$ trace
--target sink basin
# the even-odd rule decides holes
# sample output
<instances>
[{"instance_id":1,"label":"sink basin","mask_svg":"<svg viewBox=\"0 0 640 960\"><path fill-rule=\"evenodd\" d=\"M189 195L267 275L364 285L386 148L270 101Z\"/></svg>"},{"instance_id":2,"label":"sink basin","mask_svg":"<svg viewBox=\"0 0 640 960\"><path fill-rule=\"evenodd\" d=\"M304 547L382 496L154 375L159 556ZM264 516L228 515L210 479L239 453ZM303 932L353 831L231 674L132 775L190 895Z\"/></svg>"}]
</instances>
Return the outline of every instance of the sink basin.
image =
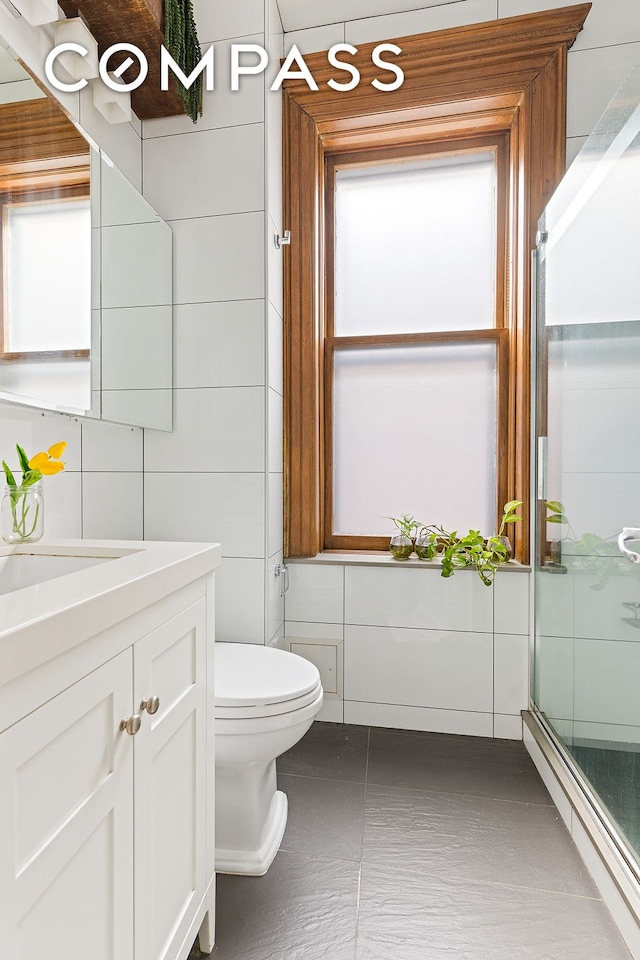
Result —
<instances>
[{"instance_id":1,"label":"sink basin","mask_svg":"<svg viewBox=\"0 0 640 960\"><path fill-rule=\"evenodd\" d=\"M28 587L100 564L108 562L114 557L75 556L37 554L16 553L8 556L0 556L0 595L5 594Z\"/></svg>"}]
</instances>

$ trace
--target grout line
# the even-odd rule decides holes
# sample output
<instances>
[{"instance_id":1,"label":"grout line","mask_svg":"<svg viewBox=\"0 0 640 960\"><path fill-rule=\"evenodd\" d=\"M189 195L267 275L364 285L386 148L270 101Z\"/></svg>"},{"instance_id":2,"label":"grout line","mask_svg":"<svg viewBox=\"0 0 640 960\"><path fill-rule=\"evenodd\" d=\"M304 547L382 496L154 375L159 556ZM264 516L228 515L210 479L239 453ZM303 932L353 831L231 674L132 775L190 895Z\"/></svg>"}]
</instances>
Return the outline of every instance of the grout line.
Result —
<instances>
[{"instance_id":1,"label":"grout line","mask_svg":"<svg viewBox=\"0 0 640 960\"><path fill-rule=\"evenodd\" d=\"M414 793L431 794L435 794L439 796L447 796L514 804L521 804L527 806L545 809L557 809L553 801L546 803L539 803L529 800L517 800L506 798L475 794L460 793L450 790L439 790L436 788L410 787L384 783L372 783L371 786L397 790L406 790Z\"/></svg>"},{"instance_id":2,"label":"grout line","mask_svg":"<svg viewBox=\"0 0 640 960\"><path fill-rule=\"evenodd\" d=\"M323 782L350 783L356 784L364 786L366 782L363 780L348 780L340 778L330 777L321 777L311 776L307 774L300 774L288 773L285 771L279 771L279 775L287 777L294 777L298 779L303 779L318 780ZM237 559L235 558L226 558L229 559Z\"/></svg>"}]
</instances>

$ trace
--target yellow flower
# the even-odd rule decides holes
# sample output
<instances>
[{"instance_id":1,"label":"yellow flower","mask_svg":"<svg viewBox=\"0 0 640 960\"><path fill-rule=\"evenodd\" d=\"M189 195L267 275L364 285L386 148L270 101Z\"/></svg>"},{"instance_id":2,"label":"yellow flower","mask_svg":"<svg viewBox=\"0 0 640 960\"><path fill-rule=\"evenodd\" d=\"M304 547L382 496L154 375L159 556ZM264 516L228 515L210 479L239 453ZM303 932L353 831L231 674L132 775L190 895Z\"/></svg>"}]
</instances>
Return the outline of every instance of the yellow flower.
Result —
<instances>
[{"instance_id":1,"label":"yellow flower","mask_svg":"<svg viewBox=\"0 0 640 960\"><path fill-rule=\"evenodd\" d=\"M60 459L66 448L67 444L64 440L55 444L48 449L48 455L52 458L57 460Z\"/></svg>"},{"instance_id":2,"label":"yellow flower","mask_svg":"<svg viewBox=\"0 0 640 960\"><path fill-rule=\"evenodd\" d=\"M47 452L41 451L29 460L28 465L30 469L39 471L43 476L52 475L60 472L65 469L65 463L59 459L67 446L66 442L59 442L50 447Z\"/></svg>"}]
</instances>

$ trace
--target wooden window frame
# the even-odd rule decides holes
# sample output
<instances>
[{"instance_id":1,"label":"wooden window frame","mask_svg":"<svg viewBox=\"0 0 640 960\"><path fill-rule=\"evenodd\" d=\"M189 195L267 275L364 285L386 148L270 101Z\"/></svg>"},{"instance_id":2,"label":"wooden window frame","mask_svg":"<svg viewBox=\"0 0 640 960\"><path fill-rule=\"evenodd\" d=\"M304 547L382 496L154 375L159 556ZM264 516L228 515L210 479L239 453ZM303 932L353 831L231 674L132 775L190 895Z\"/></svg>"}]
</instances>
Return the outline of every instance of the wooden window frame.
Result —
<instances>
[{"instance_id":1,"label":"wooden window frame","mask_svg":"<svg viewBox=\"0 0 640 960\"><path fill-rule=\"evenodd\" d=\"M375 44L362 45L352 60L361 72L360 86L348 93L335 91L326 85L335 73L323 53L304 57L320 89L312 92L303 80L289 80L284 87L284 223L293 236L285 260L285 555L289 557L315 557L326 545L327 492L324 477L326 456L325 347L326 264L325 165L332 155L370 151L392 145L410 147L503 135L508 143L509 171L508 233L505 278L505 325L510 331L508 349L509 382L500 384L501 410L510 421L506 446L501 433L499 459L505 480L499 496L523 500L523 522L515 528L515 557L522 562L529 562L531 257L539 217L565 170L567 52L582 26L592 4L585 4L395 40L402 52L395 60L404 70L405 82L395 91L379 91L370 85L380 72L370 59Z\"/></svg>"}]
</instances>

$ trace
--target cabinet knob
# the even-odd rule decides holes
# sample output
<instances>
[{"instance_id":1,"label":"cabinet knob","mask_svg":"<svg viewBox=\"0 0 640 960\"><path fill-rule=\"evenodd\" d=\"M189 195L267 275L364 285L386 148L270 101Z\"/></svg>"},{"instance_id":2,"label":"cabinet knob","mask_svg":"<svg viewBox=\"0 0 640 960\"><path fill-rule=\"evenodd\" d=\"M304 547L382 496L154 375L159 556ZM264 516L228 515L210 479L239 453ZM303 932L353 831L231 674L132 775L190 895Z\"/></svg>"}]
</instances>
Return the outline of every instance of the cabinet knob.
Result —
<instances>
[{"instance_id":1,"label":"cabinet knob","mask_svg":"<svg viewBox=\"0 0 640 960\"><path fill-rule=\"evenodd\" d=\"M154 696L142 700L140 704L140 711L147 711L150 715L154 715L158 711L160 704L159 696Z\"/></svg>"},{"instance_id":2,"label":"cabinet knob","mask_svg":"<svg viewBox=\"0 0 640 960\"><path fill-rule=\"evenodd\" d=\"M127 718L122 719L119 726L119 730L123 732L125 731L131 736L136 735L141 726L141 718L139 714L135 714Z\"/></svg>"}]
</instances>

